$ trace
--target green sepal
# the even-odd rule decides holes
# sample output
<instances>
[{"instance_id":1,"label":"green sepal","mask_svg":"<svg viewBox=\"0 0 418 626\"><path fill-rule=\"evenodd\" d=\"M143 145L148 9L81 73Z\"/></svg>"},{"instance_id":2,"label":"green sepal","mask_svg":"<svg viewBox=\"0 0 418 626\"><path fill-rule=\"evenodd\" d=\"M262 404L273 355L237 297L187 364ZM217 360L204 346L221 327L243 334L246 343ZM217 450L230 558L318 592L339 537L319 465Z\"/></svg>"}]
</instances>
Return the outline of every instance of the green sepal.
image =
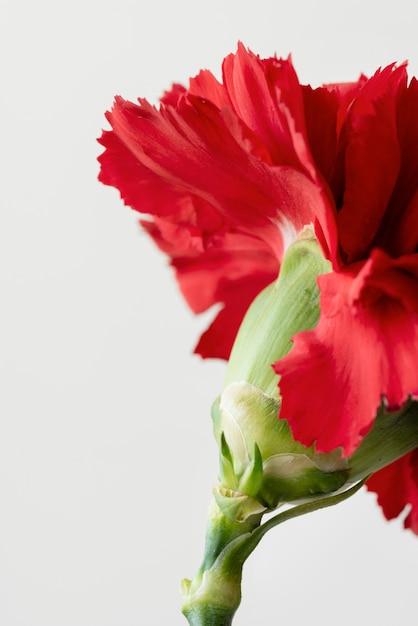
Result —
<instances>
[{"instance_id":1,"label":"green sepal","mask_svg":"<svg viewBox=\"0 0 418 626\"><path fill-rule=\"evenodd\" d=\"M241 325L230 356L226 375L225 386L234 381L247 381L271 396L278 396L278 377L271 367L273 363L285 355L292 347L292 337L300 332L314 328L318 322L320 313L317 277L331 271L331 263L324 256L311 228L307 226L298 238L288 249L283 259L278 279L262 291L250 306Z\"/></svg>"},{"instance_id":2,"label":"green sepal","mask_svg":"<svg viewBox=\"0 0 418 626\"><path fill-rule=\"evenodd\" d=\"M277 419L281 401L276 397L271 397L247 382L232 382L226 387L212 408L215 436L221 451L221 468L220 485L216 488L215 495L219 506L227 517L238 521L246 518L254 512L268 509L272 510L284 503L293 503L320 497L340 489L347 480L347 461L342 458L339 450L329 454L316 454L313 447L308 448L293 440L287 421ZM253 501L258 501L258 507Z\"/></svg>"},{"instance_id":3,"label":"green sepal","mask_svg":"<svg viewBox=\"0 0 418 626\"><path fill-rule=\"evenodd\" d=\"M281 502L296 502L305 501L338 491L347 482L348 474L346 469L338 471L326 472L318 467L314 461L304 454L280 454L268 459L264 465L264 478L260 496L268 505L270 509L276 508Z\"/></svg>"},{"instance_id":4,"label":"green sepal","mask_svg":"<svg viewBox=\"0 0 418 626\"><path fill-rule=\"evenodd\" d=\"M356 482L390 464L418 447L418 402L410 399L399 412L388 412L383 403L380 408L375 419L373 426L354 453L348 460L349 482Z\"/></svg>"},{"instance_id":5,"label":"green sepal","mask_svg":"<svg viewBox=\"0 0 418 626\"><path fill-rule=\"evenodd\" d=\"M262 505L256 498L253 498L238 491L234 491L217 485L213 490L214 497L220 509L225 516L231 520L239 522L243 522L255 515L260 514L266 511L266 506Z\"/></svg>"},{"instance_id":6,"label":"green sepal","mask_svg":"<svg viewBox=\"0 0 418 626\"><path fill-rule=\"evenodd\" d=\"M227 442L224 434L222 432L220 442L220 468L221 474L220 479L223 484L228 484L231 488L236 489L238 486L238 482L234 470L234 466L232 456Z\"/></svg>"},{"instance_id":7,"label":"green sepal","mask_svg":"<svg viewBox=\"0 0 418 626\"><path fill-rule=\"evenodd\" d=\"M263 482L263 463L260 450L256 442L254 444L253 456L250 462L247 466L239 482L238 488L250 496L256 497L260 490Z\"/></svg>"}]
</instances>

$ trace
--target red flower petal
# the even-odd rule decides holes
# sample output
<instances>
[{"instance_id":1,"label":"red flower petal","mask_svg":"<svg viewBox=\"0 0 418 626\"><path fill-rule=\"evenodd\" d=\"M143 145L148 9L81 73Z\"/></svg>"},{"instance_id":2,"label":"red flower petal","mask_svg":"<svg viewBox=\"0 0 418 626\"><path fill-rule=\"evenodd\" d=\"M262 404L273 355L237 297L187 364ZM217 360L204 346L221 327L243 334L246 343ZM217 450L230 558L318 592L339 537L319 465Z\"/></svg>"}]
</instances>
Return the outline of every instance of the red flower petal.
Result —
<instances>
[{"instance_id":1,"label":"red flower petal","mask_svg":"<svg viewBox=\"0 0 418 626\"><path fill-rule=\"evenodd\" d=\"M348 83L328 85L313 90L310 86L303 86L303 94L307 132L311 149L315 163L321 173L330 186L337 202L342 196L344 185L343 159L337 153L338 144L342 127L349 107L367 79L361 75L356 83Z\"/></svg>"},{"instance_id":2,"label":"red flower petal","mask_svg":"<svg viewBox=\"0 0 418 626\"><path fill-rule=\"evenodd\" d=\"M366 484L368 489L377 493L378 497L378 502L382 508L385 516L388 520L393 519L400 515L405 508L410 504L410 510L404 521L405 528L409 528L416 534L418 534L418 450L415 450L388 466L377 472L370 478Z\"/></svg>"},{"instance_id":3,"label":"red flower petal","mask_svg":"<svg viewBox=\"0 0 418 626\"><path fill-rule=\"evenodd\" d=\"M176 106L182 96L186 93L186 89L182 84L174 83L170 90L164 92L164 93L160 100L161 103L167 105Z\"/></svg>"},{"instance_id":4,"label":"red flower petal","mask_svg":"<svg viewBox=\"0 0 418 626\"><path fill-rule=\"evenodd\" d=\"M223 62L223 80L236 114L261 141L268 150L274 164L289 165L306 173L315 180L316 174L307 143L301 86L300 85L290 60L273 58L262 60L247 50L240 43L236 55L230 54Z\"/></svg>"},{"instance_id":5,"label":"red flower petal","mask_svg":"<svg viewBox=\"0 0 418 626\"><path fill-rule=\"evenodd\" d=\"M198 228L188 225L180 225L156 218L153 222L141 222L159 247L171 257L181 291L189 305L195 313L201 313L216 304L221 304L222 308L208 330L204 333L195 350L205 358L228 358L240 324L251 302L261 290L276 278L279 270L278 262L262 241L249 235L227 231L204 235Z\"/></svg>"},{"instance_id":6,"label":"red flower petal","mask_svg":"<svg viewBox=\"0 0 418 626\"><path fill-rule=\"evenodd\" d=\"M274 279L273 274L259 272L239 280L230 280L226 277L220 280L217 286L216 298L224 304L222 308L209 328L201 337L195 349L203 358L210 357L228 359L239 327L248 308L258 293ZM224 268L228 272L228 267Z\"/></svg>"},{"instance_id":7,"label":"red flower petal","mask_svg":"<svg viewBox=\"0 0 418 626\"><path fill-rule=\"evenodd\" d=\"M395 256L402 254L408 254L412 253L418 249L418 190L417 188L402 212L399 210L397 216L385 224L385 238L382 243L387 251L388 249ZM417 182L418 180L418 171L417 173Z\"/></svg>"},{"instance_id":8,"label":"red flower petal","mask_svg":"<svg viewBox=\"0 0 418 626\"><path fill-rule=\"evenodd\" d=\"M347 457L353 452L372 425L383 394L390 408L399 408L409 396L418 392L418 255L412 255L394 260L376 248L369 260L359 268L358 275L353 270L320 276L318 280L321 292L321 316L316 329L295 335L292 351L273 366L281 378L279 385L282 398L281 417L287 419L297 440L308 446L315 442L318 451L325 452L341 447Z\"/></svg>"},{"instance_id":9,"label":"red flower petal","mask_svg":"<svg viewBox=\"0 0 418 626\"><path fill-rule=\"evenodd\" d=\"M305 139L301 89L290 62L274 60L263 62L240 46L237 55L231 55L224 63L224 86L207 70L191 80L189 91L177 85L165 94L159 111L142 99L139 106L117 98L113 109L107 116L113 131L105 131L100 141L107 148L100 158L102 166L100 180L119 189L125 202L152 219L141 222L157 243L173 260L182 290L194 310L203 310L201 268L205 266L205 280L213 297L206 300L206 307L219 303L224 305L223 319L230 319L222 336L220 322L217 343L229 345L233 338L231 328L236 329L250 301L257 294L255 284L260 289L274 278L272 268L277 272L284 251L306 224L313 223L325 253L334 260L337 252L336 226L332 200L325 186L317 177ZM268 108L257 111L251 86L263 97ZM246 239L246 244L237 246L238 236ZM275 136L270 137L274 124L278 124ZM243 288L243 295L234 287L235 283ZM226 348L222 347L222 354L230 353ZM226 289L235 294L233 300Z\"/></svg>"},{"instance_id":10,"label":"red flower petal","mask_svg":"<svg viewBox=\"0 0 418 626\"><path fill-rule=\"evenodd\" d=\"M398 137L401 153L401 167L394 191L380 228L379 235L376 244L388 251L391 256L398 256L413 253L418 247L418 152L417 148L418 142L418 82L412 78L410 85L401 90L398 96L397 107L397 127Z\"/></svg>"},{"instance_id":11,"label":"red flower petal","mask_svg":"<svg viewBox=\"0 0 418 626\"><path fill-rule=\"evenodd\" d=\"M315 163L321 173L328 182L332 180L334 172L337 149L337 118L339 107L339 99L336 91L330 91L325 88L319 88L314 90L309 86L304 86L303 91L307 132L312 153Z\"/></svg>"},{"instance_id":12,"label":"red flower petal","mask_svg":"<svg viewBox=\"0 0 418 626\"><path fill-rule=\"evenodd\" d=\"M400 168L400 151L397 128L396 106L398 90L406 83L406 66L395 68L390 66L376 73L362 88L348 110L341 136L343 142L345 169L345 184L342 205L337 218L340 241L348 262L366 258L378 232L396 183Z\"/></svg>"},{"instance_id":13,"label":"red flower petal","mask_svg":"<svg viewBox=\"0 0 418 626\"><path fill-rule=\"evenodd\" d=\"M174 223L196 222L198 201L178 185L168 183L162 184L161 177L154 173L139 160L128 150L123 142L114 132L105 130L99 142L107 149L99 158L102 167L98 179L105 184L114 186L118 188L125 203L135 210L140 212L167 218ZM204 212L207 220L213 221L216 226L223 225L223 221L210 205L206 203Z\"/></svg>"},{"instance_id":14,"label":"red flower petal","mask_svg":"<svg viewBox=\"0 0 418 626\"><path fill-rule=\"evenodd\" d=\"M181 186L185 192L197 195L213 206L230 224L251 233L257 228L259 236L269 243L280 259L286 239L290 235L292 240L305 224L317 219L327 235L332 226L332 211L328 206L322 189L299 171L283 167L271 167L245 149L243 137L238 140L230 132L231 120L210 103L190 96L187 101L183 100L177 110L166 108L158 112L144 101L140 107L118 99L109 118L115 133L139 162L170 186ZM327 240L333 242L333 237L327 236Z\"/></svg>"},{"instance_id":15,"label":"red flower petal","mask_svg":"<svg viewBox=\"0 0 418 626\"><path fill-rule=\"evenodd\" d=\"M190 79L188 93L197 97L205 99L211 102L219 109L221 109L225 106L231 107L231 102L225 86L219 82L209 70L203 70L195 77Z\"/></svg>"}]
</instances>

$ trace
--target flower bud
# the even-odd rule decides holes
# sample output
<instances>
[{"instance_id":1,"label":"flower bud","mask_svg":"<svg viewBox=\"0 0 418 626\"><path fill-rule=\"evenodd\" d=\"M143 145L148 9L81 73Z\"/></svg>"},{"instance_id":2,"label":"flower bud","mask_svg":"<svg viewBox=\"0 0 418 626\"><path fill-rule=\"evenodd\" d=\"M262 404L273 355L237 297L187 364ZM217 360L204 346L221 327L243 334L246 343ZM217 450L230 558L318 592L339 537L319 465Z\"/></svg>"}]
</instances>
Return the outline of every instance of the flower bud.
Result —
<instances>
[{"instance_id":1,"label":"flower bud","mask_svg":"<svg viewBox=\"0 0 418 626\"><path fill-rule=\"evenodd\" d=\"M287 421L278 419L280 404L277 385L278 378L271 365L290 350L292 337L298 332L315 326L319 317L319 292L316 281L317 275L330 271L330 264L324 258L311 230L308 226L285 255L278 280L263 291L252 304L240 328L229 362L224 390L212 408L215 436L219 444L221 466L220 485L215 488L215 498L223 513L236 520L246 520L249 516L273 509L285 502L294 502L318 497L340 489L347 481L347 460L342 458L339 450L329 454L316 454L313 447L307 448L293 440Z\"/></svg>"},{"instance_id":2,"label":"flower bud","mask_svg":"<svg viewBox=\"0 0 418 626\"><path fill-rule=\"evenodd\" d=\"M411 402L398 413L388 413L382 403L373 426L351 458L342 458L340 448L328 454L315 453L314 446L307 448L293 439L288 423L283 419L278 419L281 404L278 387L279 378L271 366L291 349L293 335L316 326L320 315L317 275L330 271L330 264L324 258L310 228L306 227L297 241L289 247L282 264L279 278L259 295L248 310L236 339L228 367L224 389L212 408L214 431L220 450L220 484L213 490L217 503L224 514L235 521L243 521L286 503L292 503L315 499L348 487L399 458L418 446L418 402ZM309 396L305 403L309 408Z\"/></svg>"},{"instance_id":3,"label":"flower bud","mask_svg":"<svg viewBox=\"0 0 418 626\"><path fill-rule=\"evenodd\" d=\"M278 420L279 398L270 396L246 381L230 383L213 406L212 413L216 437L220 445L221 469L220 485L214 491L216 500L223 513L234 520L243 521L252 515L275 509L280 504L316 498L337 490L347 482L347 461L342 459L339 451L329 454L315 454L313 448L306 448L293 440L286 420Z\"/></svg>"}]
</instances>

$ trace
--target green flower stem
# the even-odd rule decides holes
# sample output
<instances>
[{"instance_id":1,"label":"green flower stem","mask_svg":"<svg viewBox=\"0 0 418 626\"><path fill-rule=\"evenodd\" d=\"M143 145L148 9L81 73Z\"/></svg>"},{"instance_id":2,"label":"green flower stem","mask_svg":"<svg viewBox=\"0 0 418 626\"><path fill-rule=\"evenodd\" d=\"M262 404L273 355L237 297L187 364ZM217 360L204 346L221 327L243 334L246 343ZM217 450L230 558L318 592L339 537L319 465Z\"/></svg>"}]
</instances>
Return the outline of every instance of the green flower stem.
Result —
<instances>
[{"instance_id":1,"label":"green flower stem","mask_svg":"<svg viewBox=\"0 0 418 626\"><path fill-rule=\"evenodd\" d=\"M379 470L400 458L418 447L418 402L410 401L398 412L386 412L383 407L379 410L372 428L367 434L357 449L348 461L349 480L353 483Z\"/></svg>"},{"instance_id":2,"label":"green flower stem","mask_svg":"<svg viewBox=\"0 0 418 626\"><path fill-rule=\"evenodd\" d=\"M183 612L191 626L230 626L241 599L241 589L242 571L244 563L266 533L272 528L290 519L327 507L340 503L358 491L367 479L367 477L353 487L341 493L290 508L261 524L261 515L242 523L234 522L223 515L214 501L210 508L204 560L199 572L192 581L183 580Z\"/></svg>"},{"instance_id":3,"label":"green flower stem","mask_svg":"<svg viewBox=\"0 0 418 626\"><path fill-rule=\"evenodd\" d=\"M242 567L243 563L227 561L225 566L225 557L243 537L249 537L254 529L258 527L261 521L261 515L252 516L242 523L231 520L222 513L214 499L209 508L204 557L201 567L192 581L186 579L182 581L183 599L183 612L191 626L229 626L241 600L241 587Z\"/></svg>"}]
</instances>

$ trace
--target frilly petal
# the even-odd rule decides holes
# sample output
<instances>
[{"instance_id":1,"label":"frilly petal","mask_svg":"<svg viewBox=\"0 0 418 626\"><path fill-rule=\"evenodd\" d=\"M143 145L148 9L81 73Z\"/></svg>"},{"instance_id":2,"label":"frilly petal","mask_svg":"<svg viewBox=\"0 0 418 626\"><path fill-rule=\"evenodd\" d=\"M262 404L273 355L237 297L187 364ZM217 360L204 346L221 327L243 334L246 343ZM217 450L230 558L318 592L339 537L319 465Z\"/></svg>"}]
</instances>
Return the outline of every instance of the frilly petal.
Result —
<instances>
[{"instance_id":1,"label":"frilly petal","mask_svg":"<svg viewBox=\"0 0 418 626\"><path fill-rule=\"evenodd\" d=\"M326 255L333 260L338 255L334 205L328 189L314 166L306 139L301 89L290 61L261 60L240 45L237 54L226 58L223 68L223 85L206 69L190 82L189 90L177 85L163 95L159 109L144 100L135 105L117 96L113 109L106 116L113 130L104 132L100 141L106 150L99 159L101 166L100 181L118 188L125 203L147 216L141 223L157 244L171 258L182 291L193 310L200 311L217 304L223 307L221 316L202 341L207 347L200 350L210 357L210 338L222 347L221 352L226 355L245 310L259 290L276 277L283 254L306 224L312 223ZM257 110L254 94L263 98L262 106ZM203 298L202 293L210 293L211 297ZM202 266L205 270L203 283Z\"/></svg>"},{"instance_id":2,"label":"frilly petal","mask_svg":"<svg viewBox=\"0 0 418 626\"><path fill-rule=\"evenodd\" d=\"M416 534L418 534L418 450L415 450L397 461L377 472L367 481L366 485L368 489L376 493L378 498L378 502L382 509L385 516L388 520L396 518L409 506L409 511L404 520L404 527L410 529Z\"/></svg>"},{"instance_id":3,"label":"frilly petal","mask_svg":"<svg viewBox=\"0 0 418 626\"><path fill-rule=\"evenodd\" d=\"M397 68L390 66L378 72L366 82L348 108L340 139L340 148L344 154L344 188L337 219L341 246L348 262L356 261L366 257L375 241L395 187L401 164L401 154L398 136L397 119L397 94L406 84L406 69L404 65ZM337 197L337 208L340 201Z\"/></svg>"},{"instance_id":4,"label":"frilly petal","mask_svg":"<svg viewBox=\"0 0 418 626\"><path fill-rule=\"evenodd\" d=\"M321 316L316 329L295 335L294 345L289 354L275 364L274 369L281 377L279 384L282 400L281 417L287 419L297 440L308 446L314 443L318 452L328 452L341 446L346 457L351 454L371 427L383 397L389 410L399 408L411 395L416 397L418 387L418 257L412 255L393 260L380 250L375 250L369 260L358 268L358 273L349 272L331 273L318 278L321 294Z\"/></svg>"}]
</instances>

